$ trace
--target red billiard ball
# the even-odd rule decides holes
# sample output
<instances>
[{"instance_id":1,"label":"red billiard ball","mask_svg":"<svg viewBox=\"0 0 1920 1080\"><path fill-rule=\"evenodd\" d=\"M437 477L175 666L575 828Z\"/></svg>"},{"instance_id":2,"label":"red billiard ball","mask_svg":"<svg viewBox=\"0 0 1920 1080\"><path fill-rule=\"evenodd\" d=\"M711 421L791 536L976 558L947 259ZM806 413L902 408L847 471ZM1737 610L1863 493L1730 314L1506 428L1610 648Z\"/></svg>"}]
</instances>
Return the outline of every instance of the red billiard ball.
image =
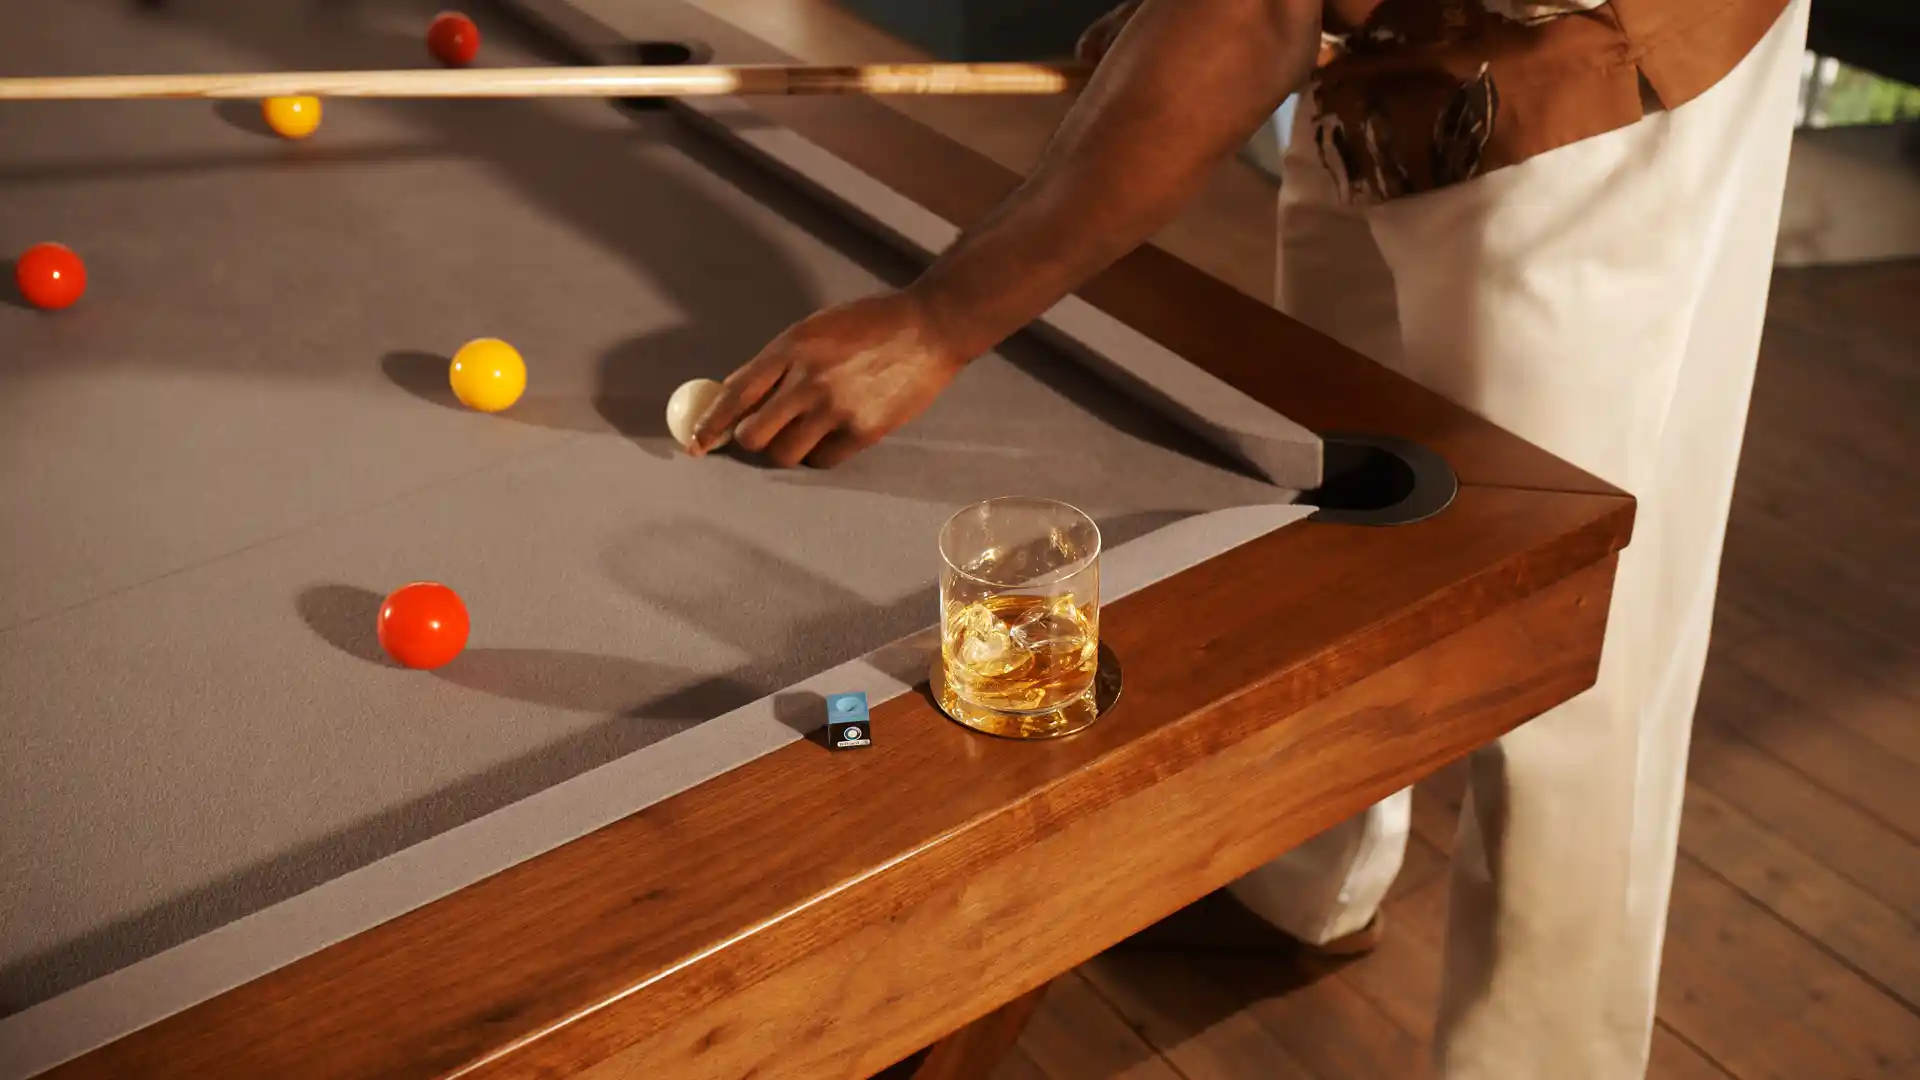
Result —
<instances>
[{"instance_id":1,"label":"red billiard ball","mask_svg":"<svg viewBox=\"0 0 1920 1080\"><path fill-rule=\"evenodd\" d=\"M452 589L434 582L415 582L394 591L382 602L377 619L377 634L380 645L395 662L412 669L433 669L443 666L459 655L468 640L470 626L468 613L462 601Z\"/></svg>"},{"instance_id":2,"label":"red billiard ball","mask_svg":"<svg viewBox=\"0 0 1920 1080\"><path fill-rule=\"evenodd\" d=\"M59 310L70 306L79 300L86 290L87 276L83 261L75 252L63 245L55 243L41 243L29 248L15 263L15 274L19 291L29 303L44 310Z\"/></svg>"},{"instance_id":3,"label":"red billiard ball","mask_svg":"<svg viewBox=\"0 0 1920 1080\"><path fill-rule=\"evenodd\" d=\"M465 15L457 12L447 11L436 16L430 25L427 36L427 43L430 53L443 64L450 67L463 67L474 61L480 46L480 33L475 23Z\"/></svg>"}]
</instances>

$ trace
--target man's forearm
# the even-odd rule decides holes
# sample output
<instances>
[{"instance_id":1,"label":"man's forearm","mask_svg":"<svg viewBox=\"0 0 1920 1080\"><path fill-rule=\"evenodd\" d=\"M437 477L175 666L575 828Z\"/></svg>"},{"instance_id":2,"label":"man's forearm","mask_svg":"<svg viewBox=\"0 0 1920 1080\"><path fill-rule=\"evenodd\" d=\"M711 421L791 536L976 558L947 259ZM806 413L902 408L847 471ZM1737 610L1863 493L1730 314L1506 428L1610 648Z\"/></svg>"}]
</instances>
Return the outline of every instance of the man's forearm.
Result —
<instances>
[{"instance_id":1,"label":"man's forearm","mask_svg":"<svg viewBox=\"0 0 1920 1080\"><path fill-rule=\"evenodd\" d=\"M1107 57L1029 179L940 258L910 290L943 336L967 356L984 351L1015 332L1157 231L1194 194L1212 167L1239 146L1312 72L1320 40L1319 0L1147 0Z\"/></svg>"}]
</instances>

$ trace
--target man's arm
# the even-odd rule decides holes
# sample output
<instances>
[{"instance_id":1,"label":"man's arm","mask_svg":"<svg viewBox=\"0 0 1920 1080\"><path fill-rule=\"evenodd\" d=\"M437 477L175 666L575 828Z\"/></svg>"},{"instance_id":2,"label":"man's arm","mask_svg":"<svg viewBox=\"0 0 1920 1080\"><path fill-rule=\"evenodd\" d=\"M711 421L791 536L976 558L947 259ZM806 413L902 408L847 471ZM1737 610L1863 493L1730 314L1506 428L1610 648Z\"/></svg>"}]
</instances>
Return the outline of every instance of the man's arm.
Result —
<instances>
[{"instance_id":1,"label":"man's arm","mask_svg":"<svg viewBox=\"0 0 1920 1080\"><path fill-rule=\"evenodd\" d=\"M907 291L924 306L937 331L969 357L985 351L1022 327L1155 233L1194 195L1212 168L1239 147L1312 74L1320 43L1321 0L1148 0L1130 19L1030 178L986 218L974 226Z\"/></svg>"},{"instance_id":2,"label":"man's arm","mask_svg":"<svg viewBox=\"0 0 1920 1080\"><path fill-rule=\"evenodd\" d=\"M738 444L781 465L839 463L924 411L965 364L1017 331L1158 230L1193 195L1208 173L1311 76L1320 42L1321 0L1145 0L1113 45L1031 176L905 290L824 311L788 330L725 381L724 389L697 427L690 453L705 453L732 431Z\"/></svg>"}]
</instances>

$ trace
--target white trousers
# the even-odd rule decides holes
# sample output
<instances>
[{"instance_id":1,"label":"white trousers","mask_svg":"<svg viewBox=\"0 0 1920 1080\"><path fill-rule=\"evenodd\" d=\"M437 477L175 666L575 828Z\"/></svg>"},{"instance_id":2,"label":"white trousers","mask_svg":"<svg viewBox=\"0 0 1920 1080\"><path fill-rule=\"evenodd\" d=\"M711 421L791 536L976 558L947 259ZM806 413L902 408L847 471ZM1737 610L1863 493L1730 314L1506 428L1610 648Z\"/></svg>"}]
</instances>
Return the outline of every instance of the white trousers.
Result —
<instances>
[{"instance_id":1,"label":"white trousers","mask_svg":"<svg viewBox=\"0 0 1920 1080\"><path fill-rule=\"evenodd\" d=\"M1637 528L1619 565L1598 685L1473 756L1469 797L1453 854L1444 983L1435 1038L1436 1066L1447 1080L1618 1080L1644 1075L1693 715L1705 659L1718 567L1765 310L1804 44L1808 0L1796 0L1762 42L1722 83L1688 104L1448 189L1373 206L1343 206L1308 137L1295 136L1284 171L1279 305L1289 313L1636 496ZM1408 832L1408 793L1402 792L1233 885L1240 900L1297 938L1322 942L1367 924L1398 871Z\"/></svg>"}]
</instances>

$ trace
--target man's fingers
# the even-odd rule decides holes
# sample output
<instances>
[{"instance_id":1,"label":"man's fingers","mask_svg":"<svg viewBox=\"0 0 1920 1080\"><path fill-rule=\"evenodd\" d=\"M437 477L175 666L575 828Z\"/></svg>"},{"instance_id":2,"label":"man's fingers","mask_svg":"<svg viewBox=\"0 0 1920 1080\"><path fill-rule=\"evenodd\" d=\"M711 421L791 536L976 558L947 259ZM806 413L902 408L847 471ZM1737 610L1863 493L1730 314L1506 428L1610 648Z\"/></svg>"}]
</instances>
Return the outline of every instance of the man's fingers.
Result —
<instances>
[{"instance_id":1,"label":"man's fingers","mask_svg":"<svg viewBox=\"0 0 1920 1080\"><path fill-rule=\"evenodd\" d=\"M822 404L794 417L767 446L766 458L780 468L792 468L807 460L818 444L833 433L838 423L835 414Z\"/></svg>"},{"instance_id":2,"label":"man's fingers","mask_svg":"<svg viewBox=\"0 0 1920 1080\"><path fill-rule=\"evenodd\" d=\"M786 367L783 356L770 349L764 351L723 380L721 391L696 424L689 451L696 456L709 452L751 410L777 385Z\"/></svg>"},{"instance_id":3,"label":"man's fingers","mask_svg":"<svg viewBox=\"0 0 1920 1080\"><path fill-rule=\"evenodd\" d=\"M808 411L820 399L816 388L799 384L791 377L783 380L779 386L737 424L734 430L734 439L742 449L752 452L763 452L790 422Z\"/></svg>"}]
</instances>

